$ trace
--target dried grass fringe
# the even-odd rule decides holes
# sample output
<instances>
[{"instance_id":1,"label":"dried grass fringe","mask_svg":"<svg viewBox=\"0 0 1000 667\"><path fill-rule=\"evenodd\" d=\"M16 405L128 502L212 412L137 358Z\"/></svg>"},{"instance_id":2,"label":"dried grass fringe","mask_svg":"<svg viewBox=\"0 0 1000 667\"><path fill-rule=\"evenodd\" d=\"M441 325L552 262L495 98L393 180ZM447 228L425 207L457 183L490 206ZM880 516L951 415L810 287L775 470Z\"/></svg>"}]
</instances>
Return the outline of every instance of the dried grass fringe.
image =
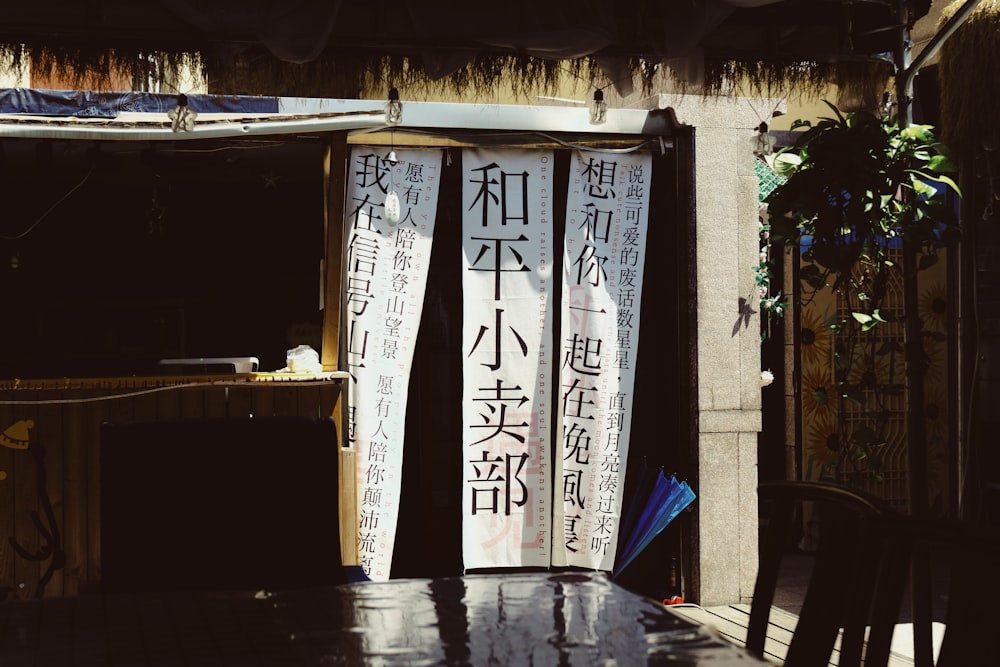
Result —
<instances>
[{"instance_id":1,"label":"dried grass fringe","mask_svg":"<svg viewBox=\"0 0 1000 667\"><path fill-rule=\"evenodd\" d=\"M996 105L1000 100L1000 0L982 0L969 18L943 45L940 53L939 72L941 99L941 128L940 137L957 154L975 154L981 149L995 150L1000 148L1000 124ZM942 16L942 25L963 4L963 0L947 6Z\"/></svg>"}]
</instances>

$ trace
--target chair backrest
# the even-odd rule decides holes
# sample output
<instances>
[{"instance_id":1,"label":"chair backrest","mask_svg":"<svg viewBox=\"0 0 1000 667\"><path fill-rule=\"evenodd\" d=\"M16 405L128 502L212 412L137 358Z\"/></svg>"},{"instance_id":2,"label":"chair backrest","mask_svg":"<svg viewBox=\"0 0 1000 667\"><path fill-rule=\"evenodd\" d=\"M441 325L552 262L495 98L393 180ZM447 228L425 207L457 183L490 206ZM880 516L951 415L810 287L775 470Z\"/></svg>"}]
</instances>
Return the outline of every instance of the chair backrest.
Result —
<instances>
[{"instance_id":1,"label":"chair backrest","mask_svg":"<svg viewBox=\"0 0 1000 667\"><path fill-rule=\"evenodd\" d=\"M814 667L828 664L839 632L843 631L838 664L842 667L861 664L866 628L869 622L881 572L885 565L885 553L890 543L877 527L877 522L893 513L888 507L876 499L839 485L807 481L763 482L758 489L758 496L767 519L767 527L762 539L759 565L745 647L751 652L763 657L768 624L783 556L789 548L792 537L801 526L804 505L809 502L818 520L818 543L813 567L797 624L784 660L787 667Z\"/></svg>"},{"instance_id":2,"label":"chair backrest","mask_svg":"<svg viewBox=\"0 0 1000 667\"><path fill-rule=\"evenodd\" d=\"M988 658L990 637L1000 626L1000 606L995 603L1000 597L1000 538L994 525L935 518L896 517L882 523L881 531L892 544L880 583L868 644L872 657L865 662L866 667L886 665L893 625L898 617L900 595L908 577L912 595L923 596L923 605L930 610L932 598L947 601L944 615L945 631L935 663L933 659L931 617L917 616L918 602L913 599L914 664L919 666L955 667L991 663ZM945 572L944 581L931 572Z\"/></svg>"},{"instance_id":3,"label":"chair backrest","mask_svg":"<svg viewBox=\"0 0 1000 667\"><path fill-rule=\"evenodd\" d=\"M338 512L338 432L333 420L286 417L258 417L230 419L192 419L102 424L100 463L101 523L100 532L102 589L108 591L181 591L278 589L341 583L346 580L341 564Z\"/></svg>"},{"instance_id":4,"label":"chair backrest","mask_svg":"<svg viewBox=\"0 0 1000 667\"><path fill-rule=\"evenodd\" d=\"M996 658L983 659L992 649L986 648L1000 627L1000 541L995 525L952 522L933 522L924 529L928 547L942 549L950 558L951 574L945 623L946 628L937 662L938 667L959 667L965 665L988 663Z\"/></svg>"}]
</instances>

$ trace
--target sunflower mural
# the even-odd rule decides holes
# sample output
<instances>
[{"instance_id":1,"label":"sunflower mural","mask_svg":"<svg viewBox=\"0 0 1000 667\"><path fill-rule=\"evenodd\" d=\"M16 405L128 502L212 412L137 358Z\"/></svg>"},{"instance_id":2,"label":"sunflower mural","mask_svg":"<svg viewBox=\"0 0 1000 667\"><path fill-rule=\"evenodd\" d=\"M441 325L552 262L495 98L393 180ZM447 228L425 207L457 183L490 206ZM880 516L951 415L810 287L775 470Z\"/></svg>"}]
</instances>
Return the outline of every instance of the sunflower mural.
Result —
<instances>
[{"instance_id":1,"label":"sunflower mural","mask_svg":"<svg viewBox=\"0 0 1000 667\"><path fill-rule=\"evenodd\" d=\"M833 340L832 326L836 323L836 318L828 312L821 312L815 308L809 308L802 315L799 337L800 352L803 366L813 367L820 366L826 366L832 362Z\"/></svg>"},{"instance_id":2,"label":"sunflower mural","mask_svg":"<svg viewBox=\"0 0 1000 667\"><path fill-rule=\"evenodd\" d=\"M949 301L944 278L935 277L921 282L928 284L921 286L918 303L919 313L925 331L946 333L950 311Z\"/></svg>"},{"instance_id":3,"label":"sunflower mural","mask_svg":"<svg viewBox=\"0 0 1000 667\"><path fill-rule=\"evenodd\" d=\"M803 441L804 455L808 467L805 472L806 478L830 481L835 481L841 453L841 438L839 422L835 411L829 411L810 421L805 429Z\"/></svg>"},{"instance_id":4,"label":"sunflower mural","mask_svg":"<svg viewBox=\"0 0 1000 667\"><path fill-rule=\"evenodd\" d=\"M831 368L823 368L818 366L808 369L804 369L802 373L800 397L803 415L810 420L822 418L831 415L836 415L837 409L837 396Z\"/></svg>"},{"instance_id":5,"label":"sunflower mural","mask_svg":"<svg viewBox=\"0 0 1000 667\"><path fill-rule=\"evenodd\" d=\"M954 413L949 383L953 371L949 363L949 349L953 343L950 339L954 313L947 276L947 262L940 262L921 274L919 285L918 313L924 328L923 348L927 365L925 375L924 414L927 431L928 491L929 507L940 513L946 513L950 508L952 470L951 462L954 458L955 444L953 440L954 430L950 427Z\"/></svg>"},{"instance_id":6,"label":"sunflower mural","mask_svg":"<svg viewBox=\"0 0 1000 667\"><path fill-rule=\"evenodd\" d=\"M877 341L875 345L869 346L858 346L853 350L851 362L847 374L848 382L870 389L877 386L897 385L901 387L905 381L905 357L902 345L898 339L889 339Z\"/></svg>"},{"instance_id":7,"label":"sunflower mural","mask_svg":"<svg viewBox=\"0 0 1000 667\"><path fill-rule=\"evenodd\" d=\"M865 407L841 399L836 382L836 351L845 354L845 348L831 327L837 322L835 314L846 309L830 289L816 291L799 310L799 344L797 350L800 384L799 401L802 439L801 474L803 479L846 480L851 473L843 468L841 449L864 420ZM949 327L952 314L947 277L947 261L940 261L919 275L919 316L923 325L923 346L926 362L924 408L928 445L928 490L930 506L940 513L948 512L950 492L950 465L954 448L949 420L953 412L947 385L952 371L949 367ZM868 400L877 393L883 400L881 406L890 416L885 431L884 459L880 463L880 474L863 482L866 489L904 511L908 508L905 414L905 365L902 325L897 322L878 326L872 331L877 337L850 350L846 378L849 383L863 388ZM902 314L903 295L901 289L892 289L886 306Z\"/></svg>"}]
</instances>

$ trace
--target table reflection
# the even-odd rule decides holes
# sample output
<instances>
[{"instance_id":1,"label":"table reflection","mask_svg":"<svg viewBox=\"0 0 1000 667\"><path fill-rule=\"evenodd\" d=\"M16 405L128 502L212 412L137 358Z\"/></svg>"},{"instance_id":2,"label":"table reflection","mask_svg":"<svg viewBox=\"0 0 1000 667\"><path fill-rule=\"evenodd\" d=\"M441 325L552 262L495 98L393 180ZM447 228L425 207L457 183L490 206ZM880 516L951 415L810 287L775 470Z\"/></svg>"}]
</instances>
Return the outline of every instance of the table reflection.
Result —
<instances>
[{"instance_id":1,"label":"table reflection","mask_svg":"<svg viewBox=\"0 0 1000 667\"><path fill-rule=\"evenodd\" d=\"M763 664L724 640L709 628L690 624L656 602L627 591L601 574L531 574L476 575L430 580L399 580L276 593L271 598L297 649L309 665L601 665L718 665Z\"/></svg>"}]
</instances>

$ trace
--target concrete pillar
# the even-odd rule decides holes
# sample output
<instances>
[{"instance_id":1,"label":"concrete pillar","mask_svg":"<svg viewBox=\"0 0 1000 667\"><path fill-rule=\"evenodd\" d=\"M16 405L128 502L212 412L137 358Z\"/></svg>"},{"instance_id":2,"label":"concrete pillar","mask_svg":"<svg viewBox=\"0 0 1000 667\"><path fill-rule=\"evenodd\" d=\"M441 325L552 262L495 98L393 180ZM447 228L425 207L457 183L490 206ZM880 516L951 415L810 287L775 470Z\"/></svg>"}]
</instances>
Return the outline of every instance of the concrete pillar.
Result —
<instances>
[{"instance_id":1,"label":"concrete pillar","mask_svg":"<svg viewBox=\"0 0 1000 667\"><path fill-rule=\"evenodd\" d=\"M758 124L769 121L774 110L784 111L784 101L773 99L735 98L707 98L697 95L662 95L653 98L651 108L673 108L680 123L694 127L696 199L697 361L698 369L697 516L693 550L693 590L702 606L746 602L751 598L758 564L757 461L757 437L761 427L761 372L759 312L733 336L740 297L749 299L754 309L759 311L753 273L759 257L758 198L751 142Z\"/></svg>"}]
</instances>

